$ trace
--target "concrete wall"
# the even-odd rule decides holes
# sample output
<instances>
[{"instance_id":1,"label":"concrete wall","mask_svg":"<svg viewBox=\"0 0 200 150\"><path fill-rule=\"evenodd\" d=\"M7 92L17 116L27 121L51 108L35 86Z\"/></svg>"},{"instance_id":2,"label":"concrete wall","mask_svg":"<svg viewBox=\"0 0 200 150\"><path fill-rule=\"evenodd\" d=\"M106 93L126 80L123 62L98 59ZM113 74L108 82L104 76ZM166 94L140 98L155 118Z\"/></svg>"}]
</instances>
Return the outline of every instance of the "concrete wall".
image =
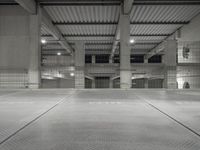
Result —
<instances>
[{"instance_id":1,"label":"concrete wall","mask_svg":"<svg viewBox=\"0 0 200 150\"><path fill-rule=\"evenodd\" d=\"M200 41L195 41L191 42L190 40L190 42L186 41L179 41L178 44L178 63L200 63ZM184 52L184 47L185 47L189 48L188 57L189 58L185 58L183 54L184 53L183 50Z\"/></svg>"},{"instance_id":2,"label":"concrete wall","mask_svg":"<svg viewBox=\"0 0 200 150\"><path fill-rule=\"evenodd\" d=\"M72 56L45 56L43 60L43 64L49 66L59 65L64 66L68 66L73 65L73 61L74 63Z\"/></svg>"},{"instance_id":3,"label":"concrete wall","mask_svg":"<svg viewBox=\"0 0 200 150\"><path fill-rule=\"evenodd\" d=\"M180 36L178 39L178 61L177 74L177 78L178 88L180 89L184 88L184 84L187 82L188 82L191 89L200 88L200 15L198 15L192 20L190 24L184 26L180 31ZM189 49L188 58L184 58L183 55L183 47L188 47Z\"/></svg>"},{"instance_id":4,"label":"concrete wall","mask_svg":"<svg viewBox=\"0 0 200 150\"><path fill-rule=\"evenodd\" d=\"M184 87L184 83L187 82L189 83L190 87L190 89L193 89L200 88L200 67L198 66L178 66L177 69L177 79L178 87L179 89L183 89Z\"/></svg>"},{"instance_id":5,"label":"concrete wall","mask_svg":"<svg viewBox=\"0 0 200 150\"><path fill-rule=\"evenodd\" d=\"M75 86L75 81L72 79L56 79L52 80L44 79L42 81L42 88L74 88Z\"/></svg>"}]
</instances>

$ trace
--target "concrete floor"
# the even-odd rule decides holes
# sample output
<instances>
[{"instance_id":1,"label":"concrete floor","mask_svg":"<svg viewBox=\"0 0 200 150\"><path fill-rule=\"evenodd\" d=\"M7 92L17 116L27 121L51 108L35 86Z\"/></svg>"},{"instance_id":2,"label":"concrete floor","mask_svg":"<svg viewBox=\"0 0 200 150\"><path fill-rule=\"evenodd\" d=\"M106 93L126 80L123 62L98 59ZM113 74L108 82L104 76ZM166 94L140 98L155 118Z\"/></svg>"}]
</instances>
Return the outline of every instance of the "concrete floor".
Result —
<instances>
[{"instance_id":1,"label":"concrete floor","mask_svg":"<svg viewBox=\"0 0 200 150\"><path fill-rule=\"evenodd\" d=\"M22 90L18 91L14 90L0 90L0 150L200 150L200 91L196 90L185 91L145 90L65 90Z\"/></svg>"}]
</instances>

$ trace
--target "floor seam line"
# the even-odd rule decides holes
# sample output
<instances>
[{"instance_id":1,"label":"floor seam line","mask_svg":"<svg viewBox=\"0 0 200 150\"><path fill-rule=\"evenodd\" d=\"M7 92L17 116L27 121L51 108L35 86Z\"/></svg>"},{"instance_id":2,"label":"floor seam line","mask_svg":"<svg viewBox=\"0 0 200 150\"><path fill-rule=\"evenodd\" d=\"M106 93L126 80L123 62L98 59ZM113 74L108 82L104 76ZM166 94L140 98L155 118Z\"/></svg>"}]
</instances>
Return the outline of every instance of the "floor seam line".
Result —
<instances>
[{"instance_id":1,"label":"floor seam line","mask_svg":"<svg viewBox=\"0 0 200 150\"><path fill-rule=\"evenodd\" d=\"M178 120L168 114L160 109L149 102L148 101L143 99L147 104L158 111L162 114L164 115L178 124L188 130L192 133L196 135L196 137L197 135L199 139L200 138L200 134L188 126L184 124Z\"/></svg>"},{"instance_id":2,"label":"floor seam line","mask_svg":"<svg viewBox=\"0 0 200 150\"><path fill-rule=\"evenodd\" d=\"M65 97L64 97L54 105L38 116L29 122L19 129L10 135L6 138L0 142L0 145L4 144L4 143L13 137L18 133L20 132L33 123L39 119L50 111L63 102L65 102L63 101L67 98L70 98L73 94L70 95Z\"/></svg>"}]
</instances>

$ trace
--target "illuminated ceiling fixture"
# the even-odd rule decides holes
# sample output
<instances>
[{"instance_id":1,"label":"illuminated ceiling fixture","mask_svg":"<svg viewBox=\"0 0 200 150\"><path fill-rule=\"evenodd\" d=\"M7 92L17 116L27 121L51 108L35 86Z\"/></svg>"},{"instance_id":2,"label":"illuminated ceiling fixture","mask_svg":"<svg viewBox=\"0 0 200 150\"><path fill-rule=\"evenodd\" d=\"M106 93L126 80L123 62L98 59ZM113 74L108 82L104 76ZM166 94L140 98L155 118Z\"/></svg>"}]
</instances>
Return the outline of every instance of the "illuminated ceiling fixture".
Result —
<instances>
[{"instance_id":1,"label":"illuminated ceiling fixture","mask_svg":"<svg viewBox=\"0 0 200 150\"><path fill-rule=\"evenodd\" d=\"M44 44L48 43L47 42L45 39L41 39L41 43Z\"/></svg>"},{"instance_id":2,"label":"illuminated ceiling fixture","mask_svg":"<svg viewBox=\"0 0 200 150\"><path fill-rule=\"evenodd\" d=\"M131 38L130 43L135 43L135 41L136 40L132 39Z\"/></svg>"},{"instance_id":3,"label":"illuminated ceiling fixture","mask_svg":"<svg viewBox=\"0 0 200 150\"><path fill-rule=\"evenodd\" d=\"M73 77L75 74L73 73L69 73L71 74L69 75Z\"/></svg>"},{"instance_id":4,"label":"illuminated ceiling fixture","mask_svg":"<svg viewBox=\"0 0 200 150\"><path fill-rule=\"evenodd\" d=\"M61 52L58 52L57 55L60 56L61 54Z\"/></svg>"}]
</instances>

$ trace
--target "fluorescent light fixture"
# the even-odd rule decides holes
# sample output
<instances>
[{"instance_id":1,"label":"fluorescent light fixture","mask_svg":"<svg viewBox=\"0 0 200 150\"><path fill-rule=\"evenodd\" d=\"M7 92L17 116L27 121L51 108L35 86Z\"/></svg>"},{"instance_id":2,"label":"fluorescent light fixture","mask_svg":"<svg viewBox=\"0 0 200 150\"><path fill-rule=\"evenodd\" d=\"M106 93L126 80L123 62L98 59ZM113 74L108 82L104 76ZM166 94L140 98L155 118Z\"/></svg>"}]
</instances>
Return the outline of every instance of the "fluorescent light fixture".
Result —
<instances>
[{"instance_id":1,"label":"fluorescent light fixture","mask_svg":"<svg viewBox=\"0 0 200 150\"><path fill-rule=\"evenodd\" d=\"M61 54L61 52L58 52L57 55L60 56Z\"/></svg>"},{"instance_id":2,"label":"fluorescent light fixture","mask_svg":"<svg viewBox=\"0 0 200 150\"><path fill-rule=\"evenodd\" d=\"M135 40L134 39L130 39L130 43L135 43Z\"/></svg>"},{"instance_id":3,"label":"fluorescent light fixture","mask_svg":"<svg viewBox=\"0 0 200 150\"><path fill-rule=\"evenodd\" d=\"M45 39L41 39L41 43L44 44L48 43L47 42Z\"/></svg>"},{"instance_id":4,"label":"fluorescent light fixture","mask_svg":"<svg viewBox=\"0 0 200 150\"><path fill-rule=\"evenodd\" d=\"M71 74L70 72L70 76L74 77L72 76L76 75L72 72Z\"/></svg>"}]
</instances>

